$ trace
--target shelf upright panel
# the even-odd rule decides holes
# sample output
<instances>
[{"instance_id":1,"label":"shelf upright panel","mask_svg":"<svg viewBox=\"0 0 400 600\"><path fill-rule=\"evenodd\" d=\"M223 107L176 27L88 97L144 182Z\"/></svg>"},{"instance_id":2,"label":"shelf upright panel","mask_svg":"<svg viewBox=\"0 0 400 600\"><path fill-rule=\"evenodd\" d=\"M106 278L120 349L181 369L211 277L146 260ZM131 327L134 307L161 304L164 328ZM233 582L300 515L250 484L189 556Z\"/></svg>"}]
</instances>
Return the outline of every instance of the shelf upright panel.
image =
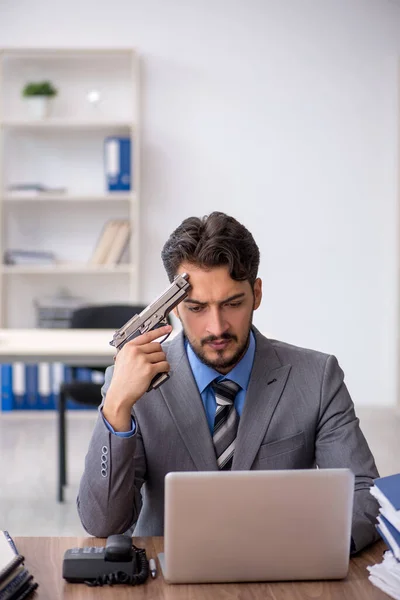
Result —
<instances>
[{"instance_id":1,"label":"shelf upright panel","mask_svg":"<svg viewBox=\"0 0 400 600\"><path fill-rule=\"evenodd\" d=\"M4 242L5 236L4 213L3 209L4 189L4 148L5 144L3 123L4 117L4 100L3 96L4 92L4 51L0 49L0 327L3 328L6 322L6 312L5 292L3 275L4 253L5 246Z\"/></svg>"}]
</instances>

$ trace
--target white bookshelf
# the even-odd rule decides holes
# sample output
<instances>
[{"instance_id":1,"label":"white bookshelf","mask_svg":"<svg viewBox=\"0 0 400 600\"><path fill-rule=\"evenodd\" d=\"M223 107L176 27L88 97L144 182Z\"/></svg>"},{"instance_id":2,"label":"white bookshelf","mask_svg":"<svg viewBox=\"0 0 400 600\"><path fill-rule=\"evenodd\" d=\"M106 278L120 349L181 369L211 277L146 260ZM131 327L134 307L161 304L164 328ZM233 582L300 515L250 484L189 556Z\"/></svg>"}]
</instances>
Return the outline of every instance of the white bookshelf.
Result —
<instances>
[{"instance_id":1,"label":"white bookshelf","mask_svg":"<svg viewBox=\"0 0 400 600\"><path fill-rule=\"evenodd\" d=\"M0 122L0 124L4 129L13 130L38 130L58 130L75 129L80 131L91 130L106 130L111 128L116 130L133 129L132 124L126 121L112 120L108 120L100 121L88 119L77 120L77 119L49 118L42 122L38 121L32 121L28 119L17 119L11 120L7 119Z\"/></svg>"},{"instance_id":2,"label":"white bookshelf","mask_svg":"<svg viewBox=\"0 0 400 600\"><path fill-rule=\"evenodd\" d=\"M140 94L139 60L134 49L55 49L4 49L0 50L0 246L1 254L0 277L0 327L23 328L36 326L35 302L43 297L56 296L61 289L81 298L84 303L141 303L139 284L139 241L140 191L139 170L140 148L139 128L140 124L139 104ZM107 192L104 168L104 139L110 135L123 135L131 138L131 192ZM114 265L92 265L89 261L106 222L115 219L129 220L131 229L129 247L122 262ZM58 90L49 116L41 120L31 119L21 93L26 82L50 80ZM4 253L6 249L52 251L57 259L55 265L4 265ZM48 192L29 195L9 191L9 185L34 182L54 188L65 188L66 192ZM92 89L100 92L100 101L97 106L90 105L87 96Z\"/></svg>"},{"instance_id":3,"label":"white bookshelf","mask_svg":"<svg viewBox=\"0 0 400 600\"><path fill-rule=\"evenodd\" d=\"M76 202L83 203L87 202L91 203L96 202L103 202L107 203L112 202L121 202L128 203L137 202L136 194L133 194L121 192L107 193L95 195L80 195L64 194L42 193L34 196L20 195L15 193L11 194L4 193L3 198L3 202L16 203L30 203L34 204L40 202L50 202L71 203Z\"/></svg>"}]
</instances>

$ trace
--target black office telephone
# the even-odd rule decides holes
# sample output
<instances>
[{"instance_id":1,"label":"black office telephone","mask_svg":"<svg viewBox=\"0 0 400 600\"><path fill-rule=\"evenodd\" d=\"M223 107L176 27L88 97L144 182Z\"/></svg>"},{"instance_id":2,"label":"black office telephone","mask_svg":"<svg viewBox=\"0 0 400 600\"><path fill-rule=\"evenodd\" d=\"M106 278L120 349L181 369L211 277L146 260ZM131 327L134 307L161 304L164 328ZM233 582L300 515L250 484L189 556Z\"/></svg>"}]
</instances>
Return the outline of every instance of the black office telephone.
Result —
<instances>
[{"instance_id":1,"label":"black office telephone","mask_svg":"<svg viewBox=\"0 0 400 600\"><path fill-rule=\"evenodd\" d=\"M105 547L85 547L68 549L64 554L63 565L63 578L72 583L85 583L90 586L119 584L138 585L143 583L147 580L149 573L149 566L145 551L133 545L132 538L126 535L112 535L107 538Z\"/></svg>"}]
</instances>

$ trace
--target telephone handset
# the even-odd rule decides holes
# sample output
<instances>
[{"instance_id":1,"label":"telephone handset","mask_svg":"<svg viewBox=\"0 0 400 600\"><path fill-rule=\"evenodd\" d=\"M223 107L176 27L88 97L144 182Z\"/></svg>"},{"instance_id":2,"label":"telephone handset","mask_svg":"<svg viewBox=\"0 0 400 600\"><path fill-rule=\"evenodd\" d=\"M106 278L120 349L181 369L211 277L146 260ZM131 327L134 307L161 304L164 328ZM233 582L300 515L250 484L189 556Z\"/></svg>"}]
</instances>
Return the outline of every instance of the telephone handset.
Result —
<instances>
[{"instance_id":1,"label":"telephone handset","mask_svg":"<svg viewBox=\"0 0 400 600\"><path fill-rule=\"evenodd\" d=\"M149 573L149 566L145 551L133 545L131 536L116 534L107 538L105 547L93 547L73 548L66 551L64 555L63 566L63 578L72 583L85 583L91 586L122 583L122 584L139 585L147 580Z\"/></svg>"}]
</instances>

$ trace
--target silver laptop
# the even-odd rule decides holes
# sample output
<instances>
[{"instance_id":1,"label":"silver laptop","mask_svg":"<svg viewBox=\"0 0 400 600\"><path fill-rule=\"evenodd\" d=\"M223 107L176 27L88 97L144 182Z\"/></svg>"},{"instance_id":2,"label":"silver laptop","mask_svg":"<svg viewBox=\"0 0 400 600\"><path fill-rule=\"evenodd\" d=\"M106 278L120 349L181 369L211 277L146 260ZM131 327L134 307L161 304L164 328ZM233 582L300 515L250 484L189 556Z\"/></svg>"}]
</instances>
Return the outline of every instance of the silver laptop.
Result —
<instances>
[{"instance_id":1,"label":"silver laptop","mask_svg":"<svg viewBox=\"0 0 400 600\"><path fill-rule=\"evenodd\" d=\"M354 486L354 476L349 469L317 469L311 470L207 472L173 472L165 476L165 503L164 552L159 558L165 580L170 583L184 583L339 579L346 576L349 562Z\"/></svg>"}]
</instances>

